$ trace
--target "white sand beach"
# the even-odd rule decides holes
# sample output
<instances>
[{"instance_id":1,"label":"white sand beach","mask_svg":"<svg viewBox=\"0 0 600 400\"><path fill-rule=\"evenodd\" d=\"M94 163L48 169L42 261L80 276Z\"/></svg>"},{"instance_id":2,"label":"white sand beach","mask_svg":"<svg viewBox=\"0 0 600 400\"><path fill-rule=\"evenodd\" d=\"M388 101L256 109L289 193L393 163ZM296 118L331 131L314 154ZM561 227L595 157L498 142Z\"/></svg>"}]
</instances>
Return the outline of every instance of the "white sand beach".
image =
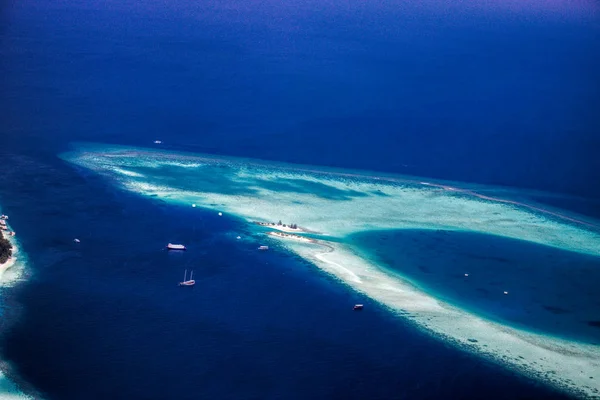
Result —
<instances>
[{"instance_id":1,"label":"white sand beach","mask_svg":"<svg viewBox=\"0 0 600 400\"><path fill-rule=\"evenodd\" d=\"M7 222L6 226L10 229L7 231L3 231L2 236L10 242L12 246L12 256L5 262L0 265L0 287L9 285L15 282L18 278L20 274L21 267L22 267L18 261L19 259L19 248L16 236L12 236L7 233L12 231L9 224Z\"/></svg>"},{"instance_id":2,"label":"white sand beach","mask_svg":"<svg viewBox=\"0 0 600 400\"><path fill-rule=\"evenodd\" d=\"M19 257L19 249L16 237L7 234L7 231L3 231L2 235L12 244L12 257L8 259L5 263L0 264L0 290L4 287L12 285L19 277L22 266ZM0 400L20 400L31 399L31 397L22 393L14 383L0 370ZM7 222L6 225L10 231L10 227Z\"/></svg>"},{"instance_id":3,"label":"white sand beach","mask_svg":"<svg viewBox=\"0 0 600 400\"><path fill-rule=\"evenodd\" d=\"M3 279L4 273L12 267L13 267L16 261L16 257L13 255L12 257L8 259L5 263L0 264L0 283ZM13 252L15 248L13 245Z\"/></svg>"},{"instance_id":4,"label":"white sand beach","mask_svg":"<svg viewBox=\"0 0 600 400\"><path fill-rule=\"evenodd\" d=\"M283 239L292 240L310 243L310 242L314 242L314 240L309 238L303 237L298 235L282 233L283 232L268 232L267 234L274 237Z\"/></svg>"},{"instance_id":5,"label":"white sand beach","mask_svg":"<svg viewBox=\"0 0 600 400\"><path fill-rule=\"evenodd\" d=\"M309 245L288 243L287 247L354 289L389 307L393 311L412 321L418 326L441 338L469 351L475 352L502 364L508 365L528 376L546 381L558 387L567 388L571 393L590 396L599 394L600 364L600 349L596 345L584 344L528 332L490 321L441 301L421 291L405 281L383 271L374 264L358 256L351 251L336 243L329 243L327 248L313 244Z\"/></svg>"},{"instance_id":6,"label":"white sand beach","mask_svg":"<svg viewBox=\"0 0 600 400\"><path fill-rule=\"evenodd\" d=\"M310 231L309 231L300 227L292 228L288 226L280 225L276 223L262 222L255 222L257 221L253 222L261 226L270 228L271 229L279 230L283 232L296 233L315 233Z\"/></svg>"}]
</instances>

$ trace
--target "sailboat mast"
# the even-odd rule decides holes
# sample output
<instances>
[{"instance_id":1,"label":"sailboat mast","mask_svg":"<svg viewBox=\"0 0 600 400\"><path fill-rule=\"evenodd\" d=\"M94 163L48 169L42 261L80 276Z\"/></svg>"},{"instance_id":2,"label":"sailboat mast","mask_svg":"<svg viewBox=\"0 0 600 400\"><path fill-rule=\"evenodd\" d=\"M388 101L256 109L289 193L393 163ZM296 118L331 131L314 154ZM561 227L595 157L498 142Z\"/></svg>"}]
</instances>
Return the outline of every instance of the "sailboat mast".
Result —
<instances>
[{"instance_id":1,"label":"sailboat mast","mask_svg":"<svg viewBox=\"0 0 600 400\"><path fill-rule=\"evenodd\" d=\"M184 283L186 280L187 272L187 268L184 273L184 281L183 279Z\"/></svg>"},{"instance_id":2,"label":"sailboat mast","mask_svg":"<svg viewBox=\"0 0 600 400\"><path fill-rule=\"evenodd\" d=\"M190 281L193 280L193 269L191 272Z\"/></svg>"}]
</instances>

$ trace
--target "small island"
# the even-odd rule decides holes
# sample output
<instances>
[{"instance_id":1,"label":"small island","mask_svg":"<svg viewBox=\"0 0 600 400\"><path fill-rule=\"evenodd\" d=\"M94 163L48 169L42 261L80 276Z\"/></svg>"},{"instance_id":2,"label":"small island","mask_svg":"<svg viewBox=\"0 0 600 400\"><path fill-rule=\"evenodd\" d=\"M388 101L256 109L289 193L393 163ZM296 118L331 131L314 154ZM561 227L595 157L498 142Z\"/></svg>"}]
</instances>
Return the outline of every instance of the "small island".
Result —
<instances>
[{"instance_id":1,"label":"small island","mask_svg":"<svg viewBox=\"0 0 600 400\"><path fill-rule=\"evenodd\" d=\"M281 238L297 240L305 242L315 243L316 241L313 239L298 235L281 232L278 232L272 231L267 233L269 235Z\"/></svg>"},{"instance_id":2,"label":"small island","mask_svg":"<svg viewBox=\"0 0 600 400\"><path fill-rule=\"evenodd\" d=\"M267 227L287 232L309 232L308 230L304 230L304 229L297 226L297 224L284 224L280 219L280 221L276 223L272 222L261 222L255 221L254 223L258 225Z\"/></svg>"},{"instance_id":3,"label":"small island","mask_svg":"<svg viewBox=\"0 0 600 400\"><path fill-rule=\"evenodd\" d=\"M9 236L14 236L14 232L10 232L5 220L9 218L5 215L0 216L0 276L3 271L7 269L12 265L13 245L8 239L4 237L4 232L9 232Z\"/></svg>"}]
</instances>

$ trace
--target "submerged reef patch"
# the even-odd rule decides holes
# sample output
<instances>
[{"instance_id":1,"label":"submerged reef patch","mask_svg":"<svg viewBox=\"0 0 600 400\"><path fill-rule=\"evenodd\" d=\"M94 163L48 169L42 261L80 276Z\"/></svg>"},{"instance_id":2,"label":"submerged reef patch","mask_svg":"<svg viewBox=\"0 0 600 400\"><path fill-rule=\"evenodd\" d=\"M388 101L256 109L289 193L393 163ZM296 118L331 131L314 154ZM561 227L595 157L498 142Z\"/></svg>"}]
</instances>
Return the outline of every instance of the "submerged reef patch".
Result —
<instances>
[{"instance_id":1,"label":"submerged reef patch","mask_svg":"<svg viewBox=\"0 0 600 400\"><path fill-rule=\"evenodd\" d=\"M124 189L145 196L155 196L172 204L195 205L228 213L253 221L291 221L311 233L310 241L292 240L285 235L274 236L290 250L357 291L367 295L431 334L465 349L482 355L523 373L580 395L594 396L600 388L600 379L588 379L600 375L600 346L530 332L489 320L468 310L460 308L418 288L400 274L381 267L376 260L359 255L343 238L365 231L405 229L475 232L520 240L593 256L600 257L600 235L593 223L570 214L544 210L538 206L506 199L507 191L502 189L502 197L494 198L492 188L487 188L485 196L461 185L416 181L405 177L377 176L351 171L327 171L316 167L283 165L252 160L181 153L171 153L132 147L80 144L73 151L60 155L64 160L97 172ZM547 305L549 312L562 312L558 305ZM421 269L427 272L427 266L422 264Z\"/></svg>"}]
</instances>

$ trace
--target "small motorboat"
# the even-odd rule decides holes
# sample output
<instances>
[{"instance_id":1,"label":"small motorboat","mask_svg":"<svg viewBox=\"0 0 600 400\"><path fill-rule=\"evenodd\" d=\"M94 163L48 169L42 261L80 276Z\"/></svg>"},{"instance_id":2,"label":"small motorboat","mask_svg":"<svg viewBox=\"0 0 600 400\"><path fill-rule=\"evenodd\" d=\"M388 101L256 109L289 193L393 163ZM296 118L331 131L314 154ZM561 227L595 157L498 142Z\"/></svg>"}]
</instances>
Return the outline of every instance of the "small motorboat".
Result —
<instances>
[{"instance_id":1,"label":"small motorboat","mask_svg":"<svg viewBox=\"0 0 600 400\"><path fill-rule=\"evenodd\" d=\"M80 240L77 238L75 238L74 241L76 243L80 243Z\"/></svg>"},{"instance_id":2,"label":"small motorboat","mask_svg":"<svg viewBox=\"0 0 600 400\"><path fill-rule=\"evenodd\" d=\"M156 140L155 139L154 144L162 144L162 141L158 140Z\"/></svg>"},{"instance_id":3,"label":"small motorboat","mask_svg":"<svg viewBox=\"0 0 600 400\"><path fill-rule=\"evenodd\" d=\"M269 249L269 247L264 245L261 246L260 247L259 245L258 250L262 250L265 251Z\"/></svg>"},{"instance_id":4,"label":"small motorboat","mask_svg":"<svg viewBox=\"0 0 600 400\"><path fill-rule=\"evenodd\" d=\"M364 307L364 305L362 304L356 304L355 306L354 304L353 310L356 311L362 310Z\"/></svg>"},{"instance_id":5,"label":"small motorboat","mask_svg":"<svg viewBox=\"0 0 600 400\"><path fill-rule=\"evenodd\" d=\"M186 250L186 248L184 245L180 244L176 244L168 243L166 247L169 250Z\"/></svg>"},{"instance_id":6,"label":"small motorboat","mask_svg":"<svg viewBox=\"0 0 600 400\"><path fill-rule=\"evenodd\" d=\"M184 280L178 284L180 285L178 286L191 286L195 285L195 280L191 279L193 278L193 269L191 272L190 278L188 281L187 276L187 270L185 270L184 275Z\"/></svg>"}]
</instances>

